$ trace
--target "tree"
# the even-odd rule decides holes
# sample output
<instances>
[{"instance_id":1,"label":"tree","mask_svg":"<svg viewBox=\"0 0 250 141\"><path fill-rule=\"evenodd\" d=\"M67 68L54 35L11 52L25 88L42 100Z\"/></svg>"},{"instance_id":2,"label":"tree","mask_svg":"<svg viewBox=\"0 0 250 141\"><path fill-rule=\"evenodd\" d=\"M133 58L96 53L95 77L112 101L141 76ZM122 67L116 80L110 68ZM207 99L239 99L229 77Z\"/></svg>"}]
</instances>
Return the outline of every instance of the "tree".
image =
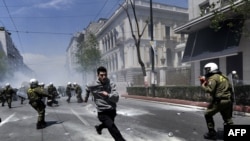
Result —
<instances>
[{"instance_id":1,"label":"tree","mask_svg":"<svg viewBox=\"0 0 250 141\"><path fill-rule=\"evenodd\" d=\"M218 1L211 3L208 8L212 11L214 15L211 21L210 27L216 31L218 31L224 26L226 26L234 32L239 34L243 34L248 35L249 33L248 28L244 27L243 28L244 30L235 27L239 26L239 24L243 24L245 20L250 18L250 1L248 0L244 0L240 1L232 0L224 1L218 0ZM229 12L222 12L220 7L216 6L219 4L223 4L221 5L224 6L229 5ZM204 14L204 10L201 10L201 16L205 15Z\"/></svg>"},{"instance_id":2,"label":"tree","mask_svg":"<svg viewBox=\"0 0 250 141\"><path fill-rule=\"evenodd\" d=\"M132 37L133 37L136 49L138 61L139 65L140 63L141 68L144 78L147 76L146 71L145 65L142 59L141 60L141 55L140 48L141 38L148 24L148 21L144 22L146 23L144 27L143 26L142 31L139 25L138 20L136 13L136 9L135 2L132 1L134 0L126 0L126 4L125 5L121 5L121 6L124 10L125 11L129 21ZM132 23L132 19L129 12L130 7L131 7L133 15L132 15L135 21L135 27L133 27Z\"/></svg>"},{"instance_id":3,"label":"tree","mask_svg":"<svg viewBox=\"0 0 250 141\"><path fill-rule=\"evenodd\" d=\"M96 69L97 65L99 65L101 61L101 53L98 47L98 42L95 35L92 33L88 33L86 37L86 40L85 40L78 45L76 54L75 55L77 59L78 68L76 68L78 71L83 72L83 71L88 72L94 70L92 69Z\"/></svg>"}]
</instances>

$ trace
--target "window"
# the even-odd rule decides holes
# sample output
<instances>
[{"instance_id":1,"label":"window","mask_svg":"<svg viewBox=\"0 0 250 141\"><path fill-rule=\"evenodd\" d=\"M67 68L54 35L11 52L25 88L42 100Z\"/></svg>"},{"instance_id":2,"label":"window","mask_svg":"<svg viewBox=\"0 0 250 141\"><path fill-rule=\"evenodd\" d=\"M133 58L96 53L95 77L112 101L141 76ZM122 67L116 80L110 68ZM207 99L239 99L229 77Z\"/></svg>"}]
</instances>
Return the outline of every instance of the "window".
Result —
<instances>
[{"instance_id":1,"label":"window","mask_svg":"<svg viewBox=\"0 0 250 141\"><path fill-rule=\"evenodd\" d=\"M206 14L210 12L210 6L209 1L204 1L206 2L199 5L201 13L201 15L202 15Z\"/></svg>"},{"instance_id":2,"label":"window","mask_svg":"<svg viewBox=\"0 0 250 141\"><path fill-rule=\"evenodd\" d=\"M221 6L225 6L231 3L229 2L232 2L232 0L221 0ZM235 1L236 0L234 0L234 1Z\"/></svg>"},{"instance_id":3,"label":"window","mask_svg":"<svg viewBox=\"0 0 250 141\"><path fill-rule=\"evenodd\" d=\"M170 27L169 26L165 26L165 31L166 39L169 40L170 38Z\"/></svg>"},{"instance_id":4,"label":"window","mask_svg":"<svg viewBox=\"0 0 250 141\"><path fill-rule=\"evenodd\" d=\"M151 24L148 24L148 37L151 37Z\"/></svg>"}]
</instances>

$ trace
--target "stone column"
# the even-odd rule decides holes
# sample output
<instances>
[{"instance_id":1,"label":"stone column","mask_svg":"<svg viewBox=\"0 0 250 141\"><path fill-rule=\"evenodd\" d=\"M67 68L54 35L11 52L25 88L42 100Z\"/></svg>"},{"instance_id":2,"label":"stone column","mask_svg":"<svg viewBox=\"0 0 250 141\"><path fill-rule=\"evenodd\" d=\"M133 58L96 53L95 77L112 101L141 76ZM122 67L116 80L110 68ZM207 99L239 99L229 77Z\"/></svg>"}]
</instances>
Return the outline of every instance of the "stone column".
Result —
<instances>
[{"instance_id":1,"label":"stone column","mask_svg":"<svg viewBox=\"0 0 250 141\"><path fill-rule=\"evenodd\" d=\"M158 69L160 69L159 73L160 72L159 76L160 74L160 79L159 86L165 86L166 84L166 67L161 67Z\"/></svg>"}]
</instances>

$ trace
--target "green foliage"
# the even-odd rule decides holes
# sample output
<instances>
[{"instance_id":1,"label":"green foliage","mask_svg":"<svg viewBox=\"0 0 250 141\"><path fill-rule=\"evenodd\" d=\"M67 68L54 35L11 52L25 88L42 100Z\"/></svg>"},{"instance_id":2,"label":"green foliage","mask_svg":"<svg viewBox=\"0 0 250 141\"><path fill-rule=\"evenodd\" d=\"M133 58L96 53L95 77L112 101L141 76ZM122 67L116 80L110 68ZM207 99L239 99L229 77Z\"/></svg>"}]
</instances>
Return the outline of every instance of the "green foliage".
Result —
<instances>
[{"instance_id":1,"label":"green foliage","mask_svg":"<svg viewBox=\"0 0 250 141\"><path fill-rule=\"evenodd\" d=\"M210 27L216 31L218 31L224 26L226 26L230 28L232 32L237 32L240 34L242 33L241 31L237 31L235 30L238 25L239 24L235 24L235 20L237 20L243 22L250 17L250 1L248 0L242 0L242 3L240 4L235 4L235 0L231 0L222 6L229 6L230 10L230 12L227 12L223 13L219 10L222 8L216 8L215 10L215 4L219 4L221 0L220 0L215 3L213 3L209 6L211 12L212 11L214 15L214 16L211 20L211 22ZM247 33L245 32L248 30L242 30L245 31L243 34Z\"/></svg>"},{"instance_id":2,"label":"green foliage","mask_svg":"<svg viewBox=\"0 0 250 141\"><path fill-rule=\"evenodd\" d=\"M90 33L83 42L79 44L76 54L75 53L77 60L77 64L80 66L77 68L75 68L79 71L91 71L97 67L100 64L101 60L101 53L98 47L98 42L94 34Z\"/></svg>"},{"instance_id":3,"label":"green foliage","mask_svg":"<svg viewBox=\"0 0 250 141\"><path fill-rule=\"evenodd\" d=\"M209 95L210 94L206 94L203 89L199 86L157 86L156 89L155 94L156 92L156 97L174 99L188 100L195 101L200 101L209 102L211 99ZM236 104L238 105L249 106L250 104L250 85L243 85L239 86L235 86L235 94ZM149 94L148 92L147 94L147 89L143 87L135 86L137 87L127 87L127 91L128 95L151 96L149 97L152 97L152 89L150 86L148 89Z\"/></svg>"},{"instance_id":4,"label":"green foliage","mask_svg":"<svg viewBox=\"0 0 250 141\"><path fill-rule=\"evenodd\" d=\"M250 85L243 85L241 86L235 86L235 94L236 104L246 105L250 105Z\"/></svg>"}]
</instances>

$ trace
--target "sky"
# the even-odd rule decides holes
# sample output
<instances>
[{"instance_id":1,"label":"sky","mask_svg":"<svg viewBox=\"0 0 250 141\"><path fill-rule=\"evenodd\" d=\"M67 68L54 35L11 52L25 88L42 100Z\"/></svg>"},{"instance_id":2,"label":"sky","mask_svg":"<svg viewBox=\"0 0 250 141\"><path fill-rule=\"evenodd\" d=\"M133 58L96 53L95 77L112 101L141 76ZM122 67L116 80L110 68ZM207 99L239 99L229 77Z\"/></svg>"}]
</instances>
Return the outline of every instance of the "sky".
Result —
<instances>
[{"instance_id":1,"label":"sky","mask_svg":"<svg viewBox=\"0 0 250 141\"><path fill-rule=\"evenodd\" d=\"M109 18L112 14L124 0L0 0L0 26L4 26L11 34L12 39L16 47L24 58L24 63L39 75L41 73L49 75L53 69L53 72L62 71L64 68L66 57L66 50L70 42L70 40L75 33L80 32L87 27L90 22L96 21L100 18ZM187 0L151 0L154 2L165 3L182 7L187 7Z\"/></svg>"}]
</instances>

